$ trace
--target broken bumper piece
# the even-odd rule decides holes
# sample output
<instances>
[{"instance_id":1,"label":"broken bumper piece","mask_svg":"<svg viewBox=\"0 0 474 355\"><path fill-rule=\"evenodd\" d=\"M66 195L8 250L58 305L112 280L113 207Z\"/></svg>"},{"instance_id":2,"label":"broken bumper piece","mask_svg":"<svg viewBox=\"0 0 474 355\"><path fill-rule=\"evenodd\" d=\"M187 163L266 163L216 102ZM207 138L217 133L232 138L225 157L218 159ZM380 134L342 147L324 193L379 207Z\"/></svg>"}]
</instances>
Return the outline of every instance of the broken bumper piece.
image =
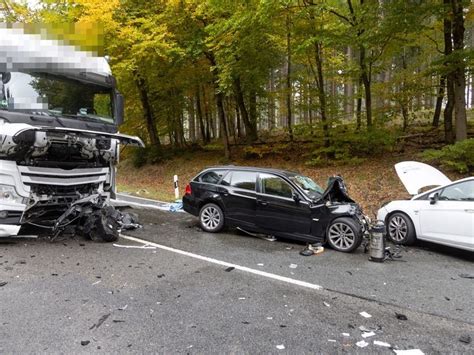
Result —
<instances>
[{"instance_id":1,"label":"broken bumper piece","mask_svg":"<svg viewBox=\"0 0 474 355\"><path fill-rule=\"evenodd\" d=\"M20 225L0 224L0 237L7 237L19 235L18 234L21 227Z\"/></svg>"}]
</instances>

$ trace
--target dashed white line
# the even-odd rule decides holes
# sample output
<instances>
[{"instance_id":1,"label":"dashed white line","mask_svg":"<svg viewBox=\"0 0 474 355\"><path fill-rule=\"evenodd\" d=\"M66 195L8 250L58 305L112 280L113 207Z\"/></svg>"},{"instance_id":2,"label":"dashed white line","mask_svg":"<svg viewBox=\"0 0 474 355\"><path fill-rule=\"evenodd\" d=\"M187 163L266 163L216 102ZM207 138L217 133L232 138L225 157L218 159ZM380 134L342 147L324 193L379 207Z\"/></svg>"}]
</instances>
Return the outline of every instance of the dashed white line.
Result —
<instances>
[{"instance_id":1,"label":"dashed white line","mask_svg":"<svg viewBox=\"0 0 474 355\"><path fill-rule=\"evenodd\" d=\"M237 270L283 282L311 289L318 290L323 290L323 287L319 285L283 276L267 272L262 271L239 265L204 256L182 250L166 246L134 237L123 235L121 235L122 238L131 241L155 247L164 250L186 256L211 263L227 267L233 267Z\"/></svg>"}]
</instances>

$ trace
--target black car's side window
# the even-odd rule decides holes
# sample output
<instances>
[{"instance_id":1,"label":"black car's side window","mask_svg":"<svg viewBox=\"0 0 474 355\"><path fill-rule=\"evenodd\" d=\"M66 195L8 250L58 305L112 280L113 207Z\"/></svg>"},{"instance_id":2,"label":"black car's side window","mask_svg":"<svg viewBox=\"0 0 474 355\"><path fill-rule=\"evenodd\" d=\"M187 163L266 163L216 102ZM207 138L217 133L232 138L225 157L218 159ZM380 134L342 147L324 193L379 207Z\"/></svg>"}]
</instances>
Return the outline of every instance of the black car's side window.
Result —
<instances>
[{"instance_id":1,"label":"black car's side window","mask_svg":"<svg viewBox=\"0 0 474 355\"><path fill-rule=\"evenodd\" d=\"M257 175L258 174L253 172L239 171L233 171L232 173L231 182L231 186L234 187L248 190L255 191L256 185Z\"/></svg>"},{"instance_id":2,"label":"black car's side window","mask_svg":"<svg viewBox=\"0 0 474 355\"><path fill-rule=\"evenodd\" d=\"M293 194L293 191L289 184L282 179L276 176L268 174L260 174L261 184L262 193L275 196L288 198L292 198Z\"/></svg>"},{"instance_id":3,"label":"black car's side window","mask_svg":"<svg viewBox=\"0 0 474 355\"><path fill-rule=\"evenodd\" d=\"M217 184L225 174L228 171L222 170L217 170L213 171L210 171L205 173L200 177L199 181L205 183Z\"/></svg>"}]
</instances>

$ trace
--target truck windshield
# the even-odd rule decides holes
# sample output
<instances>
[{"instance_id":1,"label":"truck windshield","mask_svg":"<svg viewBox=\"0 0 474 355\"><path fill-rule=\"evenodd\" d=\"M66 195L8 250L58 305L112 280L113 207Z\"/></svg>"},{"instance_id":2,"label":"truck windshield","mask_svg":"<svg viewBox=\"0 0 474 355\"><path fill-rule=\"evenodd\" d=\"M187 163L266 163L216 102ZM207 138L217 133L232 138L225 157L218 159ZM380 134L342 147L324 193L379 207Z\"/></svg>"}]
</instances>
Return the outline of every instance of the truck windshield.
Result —
<instances>
[{"instance_id":1,"label":"truck windshield","mask_svg":"<svg viewBox=\"0 0 474 355\"><path fill-rule=\"evenodd\" d=\"M98 121L106 123L113 123L113 92L112 88L84 82L57 75L42 73L6 72L0 74L0 110L4 110L50 116L59 116L83 120Z\"/></svg>"}]
</instances>

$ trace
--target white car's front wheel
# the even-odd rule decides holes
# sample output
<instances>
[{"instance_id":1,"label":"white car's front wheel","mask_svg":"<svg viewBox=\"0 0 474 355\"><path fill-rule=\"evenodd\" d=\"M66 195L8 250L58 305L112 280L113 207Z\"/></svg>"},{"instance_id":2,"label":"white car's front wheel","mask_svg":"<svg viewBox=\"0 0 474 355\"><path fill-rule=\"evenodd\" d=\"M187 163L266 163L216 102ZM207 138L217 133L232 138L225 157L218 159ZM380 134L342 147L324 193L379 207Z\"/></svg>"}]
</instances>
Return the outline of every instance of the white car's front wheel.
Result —
<instances>
[{"instance_id":1,"label":"white car's front wheel","mask_svg":"<svg viewBox=\"0 0 474 355\"><path fill-rule=\"evenodd\" d=\"M416 235L414 226L410 218L406 214L398 212L389 216L387 223L387 233L390 240L396 244L409 245L413 244L416 239Z\"/></svg>"}]
</instances>

